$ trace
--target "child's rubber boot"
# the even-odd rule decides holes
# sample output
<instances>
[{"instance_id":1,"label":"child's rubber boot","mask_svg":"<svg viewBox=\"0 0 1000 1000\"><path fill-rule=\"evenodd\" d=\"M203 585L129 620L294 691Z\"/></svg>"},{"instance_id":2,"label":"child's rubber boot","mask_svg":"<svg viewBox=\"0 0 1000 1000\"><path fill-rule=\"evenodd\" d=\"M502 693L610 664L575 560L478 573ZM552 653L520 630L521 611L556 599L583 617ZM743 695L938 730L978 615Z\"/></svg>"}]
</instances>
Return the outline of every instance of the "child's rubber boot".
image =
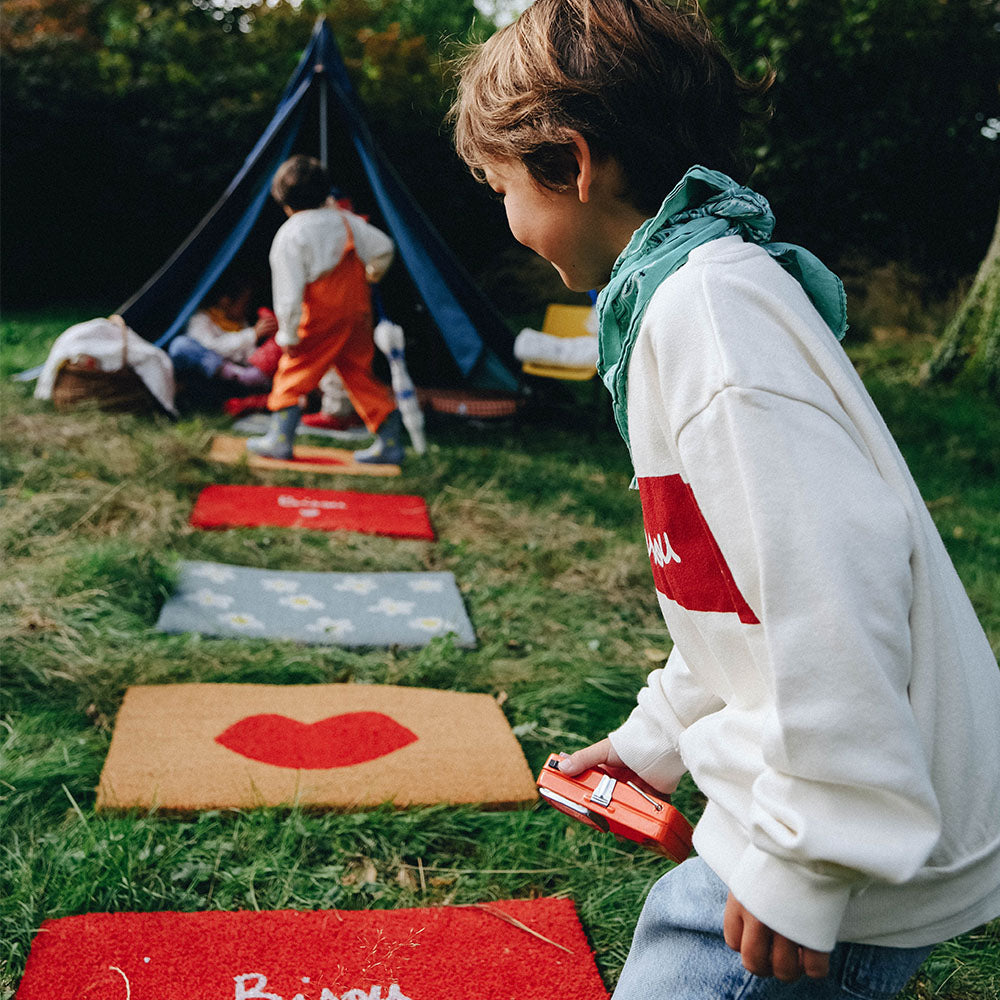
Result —
<instances>
[{"instance_id":1,"label":"child's rubber boot","mask_svg":"<svg viewBox=\"0 0 1000 1000\"><path fill-rule=\"evenodd\" d=\"M295 433L301 414L301 407L293 406L272 413L270 427L264 436L248 439L246 446L248 451L259 456L286 460L293 458L293 444Z\"/></svg>"},{"instance_id":2,"label":"child's rubber boot","mask_svg":"<svg viewBox=\"0 0 1000 1000\"><path fill-rule=\"evenodd\" d=\"M375 440L371 446L354 452L354 460L361 463L384 464L401 464L406 451L402 441L403 425L400 410L394 410L385 419L376 432Z\"/></svg>"}]
</instances>

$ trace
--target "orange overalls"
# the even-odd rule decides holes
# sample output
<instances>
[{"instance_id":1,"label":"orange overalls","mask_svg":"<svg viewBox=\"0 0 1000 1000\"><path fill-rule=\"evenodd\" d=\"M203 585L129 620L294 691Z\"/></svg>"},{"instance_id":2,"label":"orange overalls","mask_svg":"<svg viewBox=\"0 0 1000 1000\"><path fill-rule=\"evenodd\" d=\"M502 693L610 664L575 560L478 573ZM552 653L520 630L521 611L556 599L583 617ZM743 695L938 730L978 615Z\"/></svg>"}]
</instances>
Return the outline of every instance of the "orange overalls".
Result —
<instances>
[{"instance_id":1,"label":"orange overalls","mask_svg":"<svg viewBox=\"0 0 1000 1000\"><path fill-rule=\"evenodd\" d=\"M370 293L363 263L357 254L351 229L345 220L346 246L341 259L334 268L306 286L298 331L299 343L291 348L284 348L273 381L267 405L271 413L298 405L301 397L316 389L323 375L332 367L337 370L354 407L370 431L375 432L397 405L389 387L374 378L371 367L375 351Z\"/></svg>"}]
</instances>

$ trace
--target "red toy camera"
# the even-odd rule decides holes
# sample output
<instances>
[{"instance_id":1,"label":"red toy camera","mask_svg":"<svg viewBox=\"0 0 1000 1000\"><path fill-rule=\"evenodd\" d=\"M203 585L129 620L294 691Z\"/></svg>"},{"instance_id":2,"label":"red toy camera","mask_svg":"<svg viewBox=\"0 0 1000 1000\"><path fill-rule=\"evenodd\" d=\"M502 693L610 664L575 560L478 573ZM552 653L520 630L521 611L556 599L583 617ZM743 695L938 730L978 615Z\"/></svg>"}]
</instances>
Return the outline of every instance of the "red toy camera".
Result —
<instances>
[{"instance_id":1,"label":"red toy camera","mask_svg":"<svg viewBox=\"0 0 1000 1000\"><path fill-rule=\"evenodd\" d=\"M540 773L536 782L541 796L560 811L597 829L641 844L679 863L687 857L692 847L692 827L681 813L667 802L640 789L634 782L616 778L598 769L589 769L572 778L559 771L559 757L551 756Z\"/></svg>"}]
</instances>

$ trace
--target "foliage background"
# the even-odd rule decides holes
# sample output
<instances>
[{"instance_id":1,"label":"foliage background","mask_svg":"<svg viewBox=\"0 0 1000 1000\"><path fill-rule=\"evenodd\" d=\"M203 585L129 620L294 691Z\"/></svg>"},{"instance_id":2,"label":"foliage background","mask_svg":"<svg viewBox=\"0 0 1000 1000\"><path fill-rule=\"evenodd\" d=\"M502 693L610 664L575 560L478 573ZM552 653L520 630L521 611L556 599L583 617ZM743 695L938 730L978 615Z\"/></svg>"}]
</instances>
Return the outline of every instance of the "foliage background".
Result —
<instances>
[{"instance_id":1,"label":"foliage background","mask_svg":"<svg viewBox=\"0 0 1000 1000\"><path fill-rule=\"evenodd\" d=\"M705 8L747 72L769 60L779 73L773 93L775 114L767 133L761 137L759 185L775 204L783 238L802 242L829 259L851 254L904 262L931 279L945 280L974 269L987 247L1000 196L1000 143L988 123L1000 115L1000 2L985 0L704 0Z\"/></svg>"},{"instance_id":2,"label":"foliage background","mask_svg":"<svg viewBox=\"0 0 1000 1000\"><path fill-rule=\"evenodd\" d=\"M448 59L460 44L494 30L469 0L304 0L295 8L283 0L220 7L207 0L5 0L0 35L0 110L7 128L2 148L3 281L7 305L90 300L104 312L122 302L150 276L217 199L266 124L319 12L329 17L376 134L436 225L474 273L495 272L499 254L531 272L532 265L506 234L500 214L457 162L442 123L449 99ZM759 72L767 59L777 69L774 121L753 139L761 162L756 182L776 206L779 238L804 243L833 263L845 258L902 262L943 290L974 271L986 248L1000 195L1000 141L990 123L1000 119L1000 4L995 0L704 0L704 5L745 73ZM362 211L374 210L352 159L332 157L334 168ZM484 283L506 305L523 309L528 291L511 299L494 273ZM304 151L317 151L314 130L300 137ZM535 297L558 295L550 280Z\"/></svg>"},{"instance_id":3,"label":"foliage background","mask_svg":"<svg viewBox=\"0 0 1000 1000\"><path fill-rule=\"evenodd\" d=\"M321 4L224 10L181 0L9 0L4 6L0 92L4 122L13 123L2 146L2 207L6 245L17 250L3 257L7 304L93 301L116 306L146 281L219 197L273 114L278 96L304 49ZM486 233L499 238L501 221L452 152L440 126L447 101L442 48L451 38L466 38L477 19L471 2L432 0L416 4L390 0L339 0L326 12L376 132L421 203L451 239L460 239L469 215L456 210L470 193L487 222ZM334 126L331 161L338 178L363 212L374 210L360 171ZM303 151L318 152L315 108L299 140ZM282 217L270 204L259 249L263 252ZM464 239L486 256L483 239Z\"/></svg>"}]
</instances>

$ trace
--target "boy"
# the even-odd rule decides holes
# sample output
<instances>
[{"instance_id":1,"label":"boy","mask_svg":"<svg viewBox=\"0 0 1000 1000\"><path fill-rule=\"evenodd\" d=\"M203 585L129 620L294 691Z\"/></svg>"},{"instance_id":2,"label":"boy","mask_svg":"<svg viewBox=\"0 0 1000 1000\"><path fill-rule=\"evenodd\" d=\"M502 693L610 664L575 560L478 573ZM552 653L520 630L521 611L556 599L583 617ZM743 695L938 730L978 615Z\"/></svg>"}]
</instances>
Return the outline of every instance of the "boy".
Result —
<instances>
[{"instance_id":1,"label":"boy","mask_svg":"<svg viewBox=\"0 0 1000 1000\"><path fill-rule=\"evenodd\" d=\"M560 765L572 775L590 766L624 766L668 794L686 769L709 800L694 840L699 855L666 874L649 893L614 998L894 997L935 944L1000 914L1000 680L996 660L904 462L837 340L846 327L842 285L801 248L766 243L774 221L766 201L740 185L739 132L758 89L738 79L695 4L636 0L538 0L518 20L472 52L463 67L454 113L457 151L503 197L513 236L551 261L571 289L599 288L600 368L633 459L658 601L676 645L664 668L654 671L625 725Z\"/></svg>"},{"instance_id":2,"label":"boy","mask_svg":"<svg viewBox=\"0 0 1000 1000\"><path fill-rule=\"evenodd\" d=\"M300 399L316 388L331 365L337 370L356 409L376 438L371 447L354 453L357 462L398 464L403 459L402 424L391 390L373 377L371 367L374 352L371 305L368 283L380 280L391 262L394 250L391 238L361 218L327 202L331 184L326 169L314 158L298 155L286 161L275 174L270 191L288 217L275 236L270 253L273 303L278 320L277 342L283 350L268 399L272 420L267 435L247 441L247 449L261 456L291 459L295 429L301 416Z\"/></svg>"}]
</instances>

